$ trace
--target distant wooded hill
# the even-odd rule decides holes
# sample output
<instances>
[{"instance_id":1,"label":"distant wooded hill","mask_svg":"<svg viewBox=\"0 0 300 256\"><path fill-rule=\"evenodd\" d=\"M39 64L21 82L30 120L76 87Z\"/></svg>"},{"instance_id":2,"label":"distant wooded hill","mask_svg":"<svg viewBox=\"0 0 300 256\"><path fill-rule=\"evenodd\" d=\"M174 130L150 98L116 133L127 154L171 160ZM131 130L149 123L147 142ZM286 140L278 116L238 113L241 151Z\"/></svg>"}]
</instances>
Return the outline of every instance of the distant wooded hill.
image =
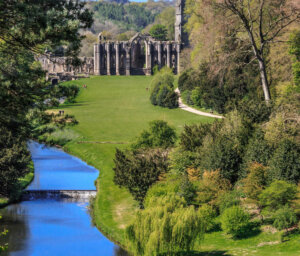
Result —
<instances>
[{"instance_id":1,"label":"distant wooded hill","mask_svg":"<svg viewBox=\"0 0 300 256\"><path fill-rule=\"evenodd\" d=\"M168 35L169 39L173 39L175 18L174 3L173 1L157 1L159 2L149 1L145 3L130 2L127 0L117 0L113 1L91 1L87 3L88 8L94 12L94 24L90 31L84 31L86 38L83 42L81 56L93 56L93 49L92 45L97 41L97 35L102 31L108 39L127 40L137 32L141 32L142 31L147 32L153 24L162 24L166 26L168 30Z\"/></svg>"}]
</instances>

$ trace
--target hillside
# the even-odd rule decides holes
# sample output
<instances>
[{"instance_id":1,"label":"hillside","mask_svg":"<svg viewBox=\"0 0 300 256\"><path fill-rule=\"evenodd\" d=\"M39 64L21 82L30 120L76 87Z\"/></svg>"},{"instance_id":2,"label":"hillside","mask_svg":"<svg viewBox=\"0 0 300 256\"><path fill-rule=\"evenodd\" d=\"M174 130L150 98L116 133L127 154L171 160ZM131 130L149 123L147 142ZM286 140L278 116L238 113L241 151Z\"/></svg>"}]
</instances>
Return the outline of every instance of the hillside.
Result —
<instances>
[{"instance_id":1,"label":"hillside","mask_svg":"<svg viewBox=\"0 0 300 256\"><path fill-rule=\"evenodd\" d=\"M174 21L175 17L174 13L173 2L169 1L158 1L160 2L149 1L145 3L130 2L123 0L125 1L108 1L88 2L87 5L94 15L94 23L92 27L89 31L84 31L83 34L87 37L82 41L83 48L82 46L81 56L93 56L93 45L97 40L97 35L102 31L108 39L127 40L132 37L135 33L143 31L148 31L151 26L158 23L166 25L169 32L168 35L171 40L174 33ZM159 15L162 13L163 11L163 15Z\"/></svg>"}]
</instances>

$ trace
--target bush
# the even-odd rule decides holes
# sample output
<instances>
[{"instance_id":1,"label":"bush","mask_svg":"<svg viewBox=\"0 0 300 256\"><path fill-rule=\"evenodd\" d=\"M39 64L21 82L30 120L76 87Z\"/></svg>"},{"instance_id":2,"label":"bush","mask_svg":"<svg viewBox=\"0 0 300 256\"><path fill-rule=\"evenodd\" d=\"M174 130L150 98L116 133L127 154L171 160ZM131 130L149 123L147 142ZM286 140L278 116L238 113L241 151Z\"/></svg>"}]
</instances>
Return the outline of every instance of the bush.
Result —
<instances>
[{"instance_id":1,"label":"bush","mask_svg":"<svg viewBox=\"0 0 300 256\"><path fill-rule=\"evenodd\" d=\"M184 173L189 167L193 167L195 159L195 153L183 150L179 148L176 148L175 150L171 152L170 157L170 166L173 172L174 171L176 173Z\"/></svg>"},{"instance_id":2,"label":"bush","mask_svg":"<svg viewBox=\"0 0 300 256\"><path fill-rule=\"evenodd\" d=\"M215 170L217 171L205 171L202 176L202 179L199 181L194 183L197 187L197 196L195 200L198 204L207 203L214 205L217 203L217 198L231 189L231 185L229 181L229 180L223 178L221 175L219 170Z\"/></svg>"},{"instance_id":3,"label":"bush","mask_svg":"<svg viewBox=\"0 0 300 256\"><path fill-rule=\"evenodd\" d=\"M226 209L231 208L231 207L240 205L241 201L240 202L241 194L241 193L237 191L233 190L235 191L232 191L222 194L221 195L218 199L218 204L220 213L223 213Z\"/></svg>"},{"instance_id":4,"label":"bush","mask_svg":"<svg viewBox=\"0 0 300 256\"><path fill-rule=\"evenodd\" d=\"M193 202L196 196L196 188L189 180L187 176L188 175L183 175L179 188L178 194L184 198L188 205L191 205Z\"/></svg>"},{"instance_id":5,"label":"bush","mask_svg":"<svg viewBox=\"0 0 300 256\"><path fill-rule=\"evenodd\" d=\"M272 156L272 147L269 146L267 142L264 138L264 133L261 129L257 129L253 134L252 138L250 139L248 144L246 147L245 153L243 159L243 169L246 171L250 164L254 162L260 163L261 164L265 166L268 166L269 161Z\"/></svg>"},{"instance_id":6,"label":"bush","mask_svg":"<svg viewBox=\"0 0 300 256\"><path fill-rule=\"evenodd\" d=\"M194 124L192 125L185 125L183 131L180 136L180 143L181 147L185 150L194 152L202 145L204 137L209 133L209 130L211 126L211 124L202 124L196 125L198 124Z\"/></svg>"},{"instance_id":7,"label":"bush","mask_svg":"<svg viewBox=\"0 0 300 256\"><path fill-rule=\"evenodd\" d=\"M66 97L68 102L72 103L75 102L75 98L76 98L80 90L79 86L75 85L58 85L58 92L56 96L59 98L62 97Z\"/></svg>"},{"instance_id":8,"label":"bush","mask_svg":"<svg viewBox=\"0 0 300 256\"><path fill-rule=\"evenodd\" d=\"M247 196L248 197L252 199L257 200L259 195L262 191L266 185L267 179L266 174L267 176L267 168L259 163L254 162L249 165L248 169L249 173L248 173L247 177L242 180L241 179L242 187L242 188L244 192Z\"/></svg>"},{"instance_id":9,"label":"bush","mask_svg":"<svg viewBox=\"0 0 300 256\"><path fill-rule=\"evenodd\" d=\"M159 150L149 150L145 151L141 150L132 152L123 152L117 148L114 161L115 165L114 169L114 183L120 186L127 188L132 195L135 200L139 202L141 209L143 206L144 199L149 188L153 184L158 180L160 175L168 171L168 167L167 154Z\"/></svg>"},{"instance_id":10,"label":"bush","mask_svg":"<svg viewBox=\"0 0 300 256\"><path fill-rule=\"evenodd\" d=\"M297 217L293 210L287 206L285 206L285 207L276 211L273 216L274 220L273 225L274 227L280 230L289 228L297 223Z\"/></svg>"},{"instance_id":11,"label":"bush","mask_svg":"<svg viewBox=\"0 0 300 256\"><path fill-rule=\"evenodd\" d=\"M292 200L294 200L296 197L297 190L297 186L293 184L290 184L284 181L276 180L268 187L264 190L262 192L259 196L259 201L261 205L267 207L271 210L276 210L285 205L290 205Z\"/></svg>"},{"instance_id":12,"label":"bush","mask_svg":"<svg viewBox=\"0 0 300 256\"><path fill-rule=\"evenodd\" d=\"M166 179L156 183L152 185L149 189L145 198L144 203L145 208L147 208L151 203L151 201L155 198L168 196L178 194L179 189L180 185L180 180L177 175L173 175L170 173L168 173Z\"/></svg>"},{"instance_id":13,"label":"bush","mask_svg":"<svg viewBox=\"0 0 300 256\"><path fill-rule=\"evenodd\" d=\"M22 136L18 133L14 133L4 126L0 124L0 195L11 196L15 190L18 183L19 178L23 177L27 174L29 170L28 166L31 160L30 153L27 148L26 142Z\"/></svg>"},{"instance_id":14,"label":"bush","mask_svg":"<svg viewBox=\"0 0 300 256\"><path fill-rule=\"evenodd\" d=\"M214 170L218 169L223 177L229 180L232 184L236 182L238 178L240 170L240 165L242 161L241 154L239 149L235 144L233 140L236 138L229 138L220 136L214 139L216 140L206 148L201 150L202 155L201 156L201 167L206 170Z\"/></svg>"},{"instance_id":15,"label":"bush","mask_svg":"<svg viewBox=\"0 0 300 256\"><path fill-rule=\"evenodd\" d=\"M148 131L144 130L138 138L136 144L135 142L132 146L133 149L144 148L153 148L158 147L165 148L172 147L175 143L177 138L176 133L174 128L170 127L167 123L167 122L160 120L155 120L149 123L150 128Z\"/></svg>"},{"instance_id":16,"label":"bush","mask_svg":"<svg viewBox=\"0 0 300 256\"><path fill-rule=\"evenodd\" d=\"M199 206L198 212L199 216L201 219L204 225L204 228L206 232L210 231L214 229L215 229L218 224L215 222L216 214L217 216L216 212L213 207L207 204L205 204L200 207Z\"/></svg>"},{"instance_id":17,"label":"bush","mask_svg":"<svg viewBox=\"0 0 300 256\"><path fill-rule=\"evenodd\" d=\"M273 179L278 179L283 180L297 184L300 180L300 149L299 145L292 141L288 140L283 140L278 146L278 147L275 151L273 156L269 163L270 169L270 174Z\"/></svg>"},{"instance_id":18,"label":"bush","mask_svg":"<svg viewBox=\"0 0 300 256\"><path fill-rule=\"evenodd\" d=\"M177 108L178 106L178 96L176 92L174 90L174 76L172 70L169 68L164 67L160 71L155 74L153 79L151 83L151 91L150 100L153 105L156 105L169 108Z\"/></svg>"},{"instance_id":19,"label":"bush","mask_svg":"<svg viewBox=\"0 0 300 256\"><path fill-rule=\"evenodd\" d=\"M221 226L224 231L228 234L232 235L233 238L241 238L246 236L252 230L251 225L250 218L249 214L244 211L240 206L233 206L233 207L226 209L223 213L221 217Z\"/></svg>"}]
</instances>

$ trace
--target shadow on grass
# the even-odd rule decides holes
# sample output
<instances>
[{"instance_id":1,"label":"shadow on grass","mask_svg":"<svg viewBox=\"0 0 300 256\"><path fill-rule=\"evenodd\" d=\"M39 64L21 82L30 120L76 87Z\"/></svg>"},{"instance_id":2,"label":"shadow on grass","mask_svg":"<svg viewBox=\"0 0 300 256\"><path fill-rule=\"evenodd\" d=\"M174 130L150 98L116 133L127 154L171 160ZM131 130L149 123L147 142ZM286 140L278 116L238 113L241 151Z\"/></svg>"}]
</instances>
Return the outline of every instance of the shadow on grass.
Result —
<instances>
[{"instance_id":1,"label":"shadow on grass","mask_svg":"<svg viewBox=\"0 0 300 256\"><path fill-rule=\"evenodd\" d=\"M251 230L247 231L247 233L242 234L237 237L232 237L233 240L240 240L249 238L254 237L260 234L261 232L262 231L258 228L260 227L256 227Z\"/></svg>"}]
</instances>

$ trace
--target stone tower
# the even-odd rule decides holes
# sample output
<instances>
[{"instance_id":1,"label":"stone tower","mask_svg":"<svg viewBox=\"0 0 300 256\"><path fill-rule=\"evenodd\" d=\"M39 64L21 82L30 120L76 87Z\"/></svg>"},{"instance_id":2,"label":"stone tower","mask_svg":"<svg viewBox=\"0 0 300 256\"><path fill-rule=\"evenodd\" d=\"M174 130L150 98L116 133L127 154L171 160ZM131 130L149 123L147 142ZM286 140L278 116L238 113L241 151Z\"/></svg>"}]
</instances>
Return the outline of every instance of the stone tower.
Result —
<instances>
[{"instance_id":1,"label":"stone tower","mask_svg":"<svg viewBox=\"0 0 300 256\"><path fill-rule=\"evenodd\" d=\"M184 14L185 0L176 0L175 9L175 16L176 14L175 21L175 41L184 43L186 38L183 32L184 20Z\"/></svg>"}]
</instances>

